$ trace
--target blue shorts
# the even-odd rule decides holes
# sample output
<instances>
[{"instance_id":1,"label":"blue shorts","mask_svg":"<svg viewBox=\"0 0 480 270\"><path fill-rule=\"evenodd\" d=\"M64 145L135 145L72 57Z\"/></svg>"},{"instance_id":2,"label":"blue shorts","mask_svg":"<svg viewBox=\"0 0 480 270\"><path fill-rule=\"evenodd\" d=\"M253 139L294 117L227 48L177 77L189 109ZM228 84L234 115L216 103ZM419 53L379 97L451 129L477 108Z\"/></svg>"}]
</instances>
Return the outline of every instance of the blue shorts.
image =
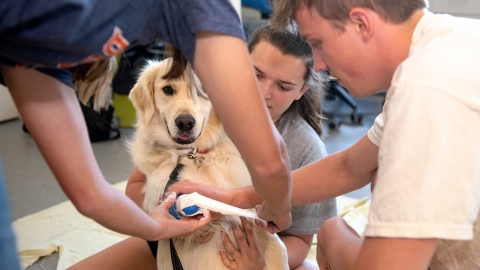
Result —
<instances>
[{"instance_id":1,"label":"blue shorts","mask_svg":"<svg viewBox=\"0 0 480 270\"><path fill-rule=\"evenodd\" d=\"M44 68L43 68L39 68L35 69L58 80L62 82L68 86L72 88L74 88L72 80L72 76L69 70L67 69ZM0 71L0 84L7 86L2 75Z\"/></svg>"}]
</instances>

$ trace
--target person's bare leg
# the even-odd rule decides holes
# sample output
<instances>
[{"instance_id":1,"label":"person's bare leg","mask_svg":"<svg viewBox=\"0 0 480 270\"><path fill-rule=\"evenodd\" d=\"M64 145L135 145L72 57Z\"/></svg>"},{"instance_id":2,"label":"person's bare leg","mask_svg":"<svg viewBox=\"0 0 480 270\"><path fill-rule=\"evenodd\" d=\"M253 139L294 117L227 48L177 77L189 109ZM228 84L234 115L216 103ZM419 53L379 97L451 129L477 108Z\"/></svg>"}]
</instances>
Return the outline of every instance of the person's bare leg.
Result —
<instances>
[{"instance_id":1,"label":"person's bare leg","mask_svg":"<svg viewBox=\"0 0 480 270\"><path fill-rule=\"evenodd\" d=\"M91 256L68 268L70 270L88 269L117 270L128 269L135 270L139 269L146 270L150 269L155 270L156 268L156 261L146 241L139 238L131 237L114 245L102 251Z\"/></svg>"}]
</instances>

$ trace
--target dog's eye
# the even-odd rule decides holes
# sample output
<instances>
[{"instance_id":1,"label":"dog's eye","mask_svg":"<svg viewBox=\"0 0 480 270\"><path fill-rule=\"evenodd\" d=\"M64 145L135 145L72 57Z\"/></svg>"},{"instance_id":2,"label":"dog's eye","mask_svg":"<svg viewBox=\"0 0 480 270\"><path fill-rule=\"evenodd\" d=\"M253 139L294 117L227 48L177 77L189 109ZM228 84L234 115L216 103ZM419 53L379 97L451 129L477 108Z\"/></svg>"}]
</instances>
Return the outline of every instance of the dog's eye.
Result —
<instances>
[{"instance_id":1,"label":"dog's eye","mask_svg":"<svg viewBox=\"0 0 480 270\"><path fill-rule=\"evenodd\" d=\"M162 88L163 92L167 95L172 95L176 92L175 91L170 85L168 85Z\"/></svg>"}]
</instances>

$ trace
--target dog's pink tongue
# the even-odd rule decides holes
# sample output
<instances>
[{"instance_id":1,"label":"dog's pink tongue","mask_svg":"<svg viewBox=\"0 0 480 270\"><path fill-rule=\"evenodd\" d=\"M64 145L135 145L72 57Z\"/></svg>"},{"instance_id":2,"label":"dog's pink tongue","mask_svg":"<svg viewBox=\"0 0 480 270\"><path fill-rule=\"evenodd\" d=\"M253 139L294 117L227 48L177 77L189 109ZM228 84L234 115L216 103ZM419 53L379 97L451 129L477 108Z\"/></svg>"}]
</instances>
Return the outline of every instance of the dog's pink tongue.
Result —
<instances>
[{"instance_id":1,"label":"dog's pink tongue","mask_svg":"<svg viewBox=\"0 0 480 270\"><path fill-rule=\"evenodd\" d=\"M179 137L181 140L189 140L190 138L191 137L187 135L183 135Z\"/></svg>"}]
</instances>

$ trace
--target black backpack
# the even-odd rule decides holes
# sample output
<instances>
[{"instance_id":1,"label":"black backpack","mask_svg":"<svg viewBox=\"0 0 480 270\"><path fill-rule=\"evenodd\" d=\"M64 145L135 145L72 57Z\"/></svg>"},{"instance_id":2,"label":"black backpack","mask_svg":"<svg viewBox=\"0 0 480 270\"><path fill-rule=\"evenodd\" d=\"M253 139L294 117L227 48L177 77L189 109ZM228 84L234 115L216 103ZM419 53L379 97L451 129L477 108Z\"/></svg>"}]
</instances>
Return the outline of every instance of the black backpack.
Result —
<instances>
[{"instance_id":1,"label":"black backpack","mask_svg":"<svg viewBox=\"0 0 480 270\"><path fill-rule=\"evenodd\" d=\"M91 107L80 103L82 110L88 130L89 136L91 142L97 142L116 139L120 138L120 129L112 127L113 113L114 109L111 103L107 109L101 108L99 112L95 110Z\"/></svg>"},{"instance_id":2,"label":"black backpack","mask_svg":"<svg viewBox=\"0 0 480 270\"><path fill-rule=\"evenodd\" d=\"M91 106L85 105L80 102L80 104L84 117L88 131L89 137L91 142L97 142L109 140L118 139L121 135L119 129L112 126L113 113L114 109L111 104L107 109L103 109L103 108L98 111L94 110ZM28 129L24 123L23 128L23 132L29 133Z\"/></svg>"}]
</instances>

